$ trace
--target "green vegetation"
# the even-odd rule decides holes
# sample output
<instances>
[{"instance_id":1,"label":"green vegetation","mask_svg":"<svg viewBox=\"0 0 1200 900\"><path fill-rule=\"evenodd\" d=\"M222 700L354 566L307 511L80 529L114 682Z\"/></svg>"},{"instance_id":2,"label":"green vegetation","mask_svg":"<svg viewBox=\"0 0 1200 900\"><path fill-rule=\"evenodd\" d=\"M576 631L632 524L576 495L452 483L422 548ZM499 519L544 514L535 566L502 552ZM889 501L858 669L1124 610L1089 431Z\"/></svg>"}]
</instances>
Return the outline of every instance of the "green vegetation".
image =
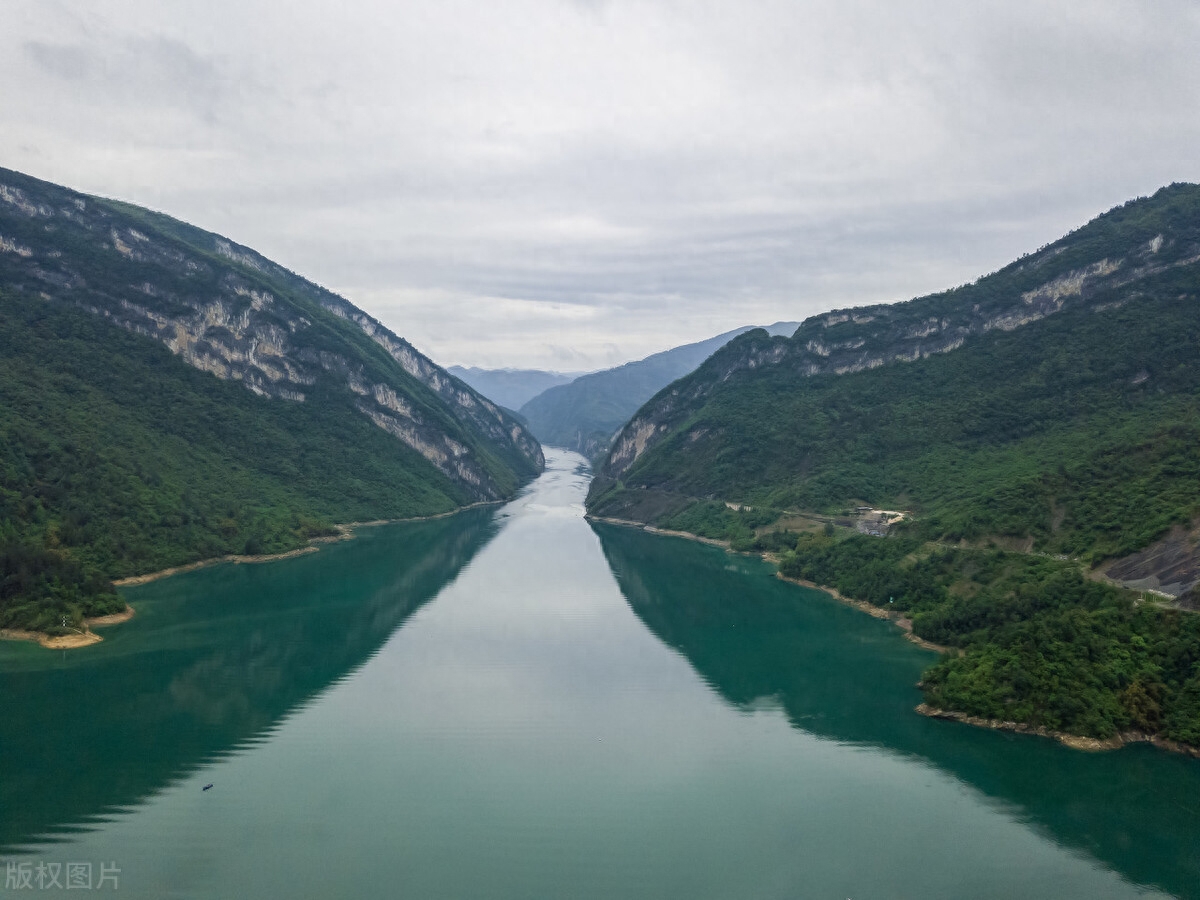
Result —
<instances>
[{"instance_id":1,"label":"green vegetation","mask_svg":"<svg viewBox=\"0 0 1200 900\"><path fill-rule=\"evenodd\" d=\"M241 386L189 367L163 347L87 313L41 301L24 301L0 290L0 541L6 548L1 572L6 588L0 598L0 626L38 628L64 614L100 615L112 610L109 580L219 555L273 553L298 547L313 536L330 532L334 522L431 514L450 510L471 500L466 490L356 412L334 380L317 384L304 404L259 398ZM25 571L44 573L44 586L33 591L6 587L33 584Z\"/></svg>"},{"instance_id":2,"label":"green vegetation","mask_svg":"<svg viewBox=\"0 0 1200 900\"><path fill-rule=\"evenodd\" d=\"M350 303L244 247L158 213L86 195L0 168L0 396L0 626L47 630L112 610L116 597L110 580L226 554L267 554L293 549L344 521L429 515L512 495L543 464L537 443L522 426Z\"/></svg>"},{"instance_id":3,"label":"green vegetation","mask_svg":"<svg viewBox=\"0 0 1200 900\"><path fill-rule=\"evenodd\" d=\"M80 626L85 615L96 616L120 612L126 606L110 583L96 572L91 572L61 551L11 540L0 546L0 628L25 628L53 635L64 634Z\"/></svg>"},{"instance_id":4,"label":"green vegetation","mask_svg":"<svg viewBox=\"0 0 1200 900\"><path fill-rule=\"evenodd\" d=\"M850 375L803 377L783 366L737 372L692 413L684 425L633 464L616 491L588 499L594 513L621 516L621 487L726 499L759 507L839 512L858 504L915 510L933 537L974 541L987 536L1033 537L1037 549L1095 560L1131 553L1200 511L1200 368L1194 364L1200 335L1200 307L1178 295L1197 286L1195 276L1182 271L1155 279L1156 296L1109 310L1072 309L1018 330L981 336L954 352Z\"/></svg>"},{"instance_id":5,"label":"green vegetation","mask_svg":"<svg viewBox=\"0 0 1200 900\"><path fill-rule=\"evenodd\" d=\"M993 719L1023 722L1055 730L1101 738L1132 729L1200 745L1200 616L1139 601L1135 593L1085 578L1077 562L987 548L953 547L922 539L921 528L910 527L888 540L856 534L841 538L831 524L817 531L771 530L779 511L731 509L721 502L698 502L659 523L662 527L730 541L733 550L779 553L781 574L834 588L844 595L911 618L916 636L961 652L948 655L924 674L922 686L928 704Z\"/></svg>"},{"instance_id":6,"label":"green vegetation","mask_svg":"<svg viewBox=\"0 0 1200 900\"><path fill-rule=\"evenodd\" d=\"M963 651L946 656L925 674L922 685L928 704L990 718L1024 722L1072 733L1104 738L1132 728L1200 745L1200 616L1137 601L1132 592L1085 579L1077 564L1021 553L941 547L908 535L883 540L857 535L842 540L806 533L784 557L779 570L784 575L834 587L844 595L911 617L916 636Z\"/></svg>"},{"instance_id":7,"label":"green vegetation","mask_svg":"<svg viewBox=\"0 0 1200 900\"><path fill-rule=\"evenodd\" d=\"M606 460L587 500L591 514L633 519L731 540L735 548L777 551L786 539L770 536L724 504L845 518L858 505L913 513L900 538L798 536L783 571L836 588L851 597L912 613L917 635L966 651L937 664L924 678L928 702L941 707L1097 736L1135 727L1196 743L1200 733L1200 618L1132 601L1127 593L1084 579L1083 569L1140 550L1200 513L1200 186L1179 185L1111 212L1054 245L967 287L903 304L806 322L789 342L754 331L734 340L688 377L661 392L636 415L639 434L654 434L644 453ZM948 352L927 353L920 341L937 338ZM1013 327L1041 302L1043 317ZM1043 556L1004 553L1004 547L1029 549ZM929 544L960 548L927 553Z\"/></svg>"},{"instance_id":8,"label":"green vegetation","mask_svg":"<svg viewBox=\"0 0 1200 900\"><path fill-rule=\"evenodd\" d=\"M709 501L692 504L680 512L661 521L661 525L667 529L680 531L720 540L729 540L735 545L735 549L750 549L754 544L756 529L772 524L778 519L780 514L778 510L745 510L731 508L724 503Z\"/></svg>"}]
</instances>

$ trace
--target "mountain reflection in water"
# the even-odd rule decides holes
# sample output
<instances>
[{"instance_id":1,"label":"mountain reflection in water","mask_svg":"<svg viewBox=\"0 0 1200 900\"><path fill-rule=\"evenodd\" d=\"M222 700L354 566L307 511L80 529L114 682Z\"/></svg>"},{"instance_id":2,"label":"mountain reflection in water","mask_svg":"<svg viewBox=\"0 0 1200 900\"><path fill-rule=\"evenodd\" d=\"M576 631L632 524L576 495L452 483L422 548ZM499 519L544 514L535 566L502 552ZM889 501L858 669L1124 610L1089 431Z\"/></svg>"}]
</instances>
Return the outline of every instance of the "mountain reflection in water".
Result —
<instances>
[{"instance_id":1,"label":"mountain reflection in water","mask_svg":"<svg viewBox=\"0 0 1200 900\"><path fill-rule=\"evenodd\" d=\"M114 812L130 807L199 766L265 739L283 719L368 660L397 628L457 574L495 533L494 509L473 509L442 519L361 529L355 539L282 564L230 565L177 576L125 591L138 613L130 623L105 631L105 642L83 650L55 653L32 645L0 643L0 694L5 700L0 733L0 850L76 832Z\"/></svg>"},{"instance_id":2,"label":"mountain reflection in water","mask_svg":"<svg viewBox=\"0 0 1200 900\"><path fill-rule=\"evenodd\" d=\"M773 578L766 564L681 540L588 524L581 508L589 477L581 456L550 450L547 472L506 506L431 522L366 529L358 539L275 565L214 567L129 591L139 615L95 647L62 655L15 643L0 646L0 843L31 873L41 861L104 860L120 866L122 897L259 898L400 896L432 900L792 898L801 897L1144 898L1153 884L1180 896L1197 896L1196 761L1149 750L1090 756L1044 742L917 717L913 684L933 656L900 639L892 626Z\"/></svg>"},{"instance_id":3,"label":"mountain reflection in water","mask_svg":"<svg viewBox=\"0 0 1200 900\"><path fill-rule=\"evenodd\" d=\"M911 711L921 698L914 685L934 655L898 639L893 625L868 618L821 593L764 578L766 564L693 542L592 522L610 566L630 607L659 639L682 654L702 678L732 706L749 710L776 703L797 729L847 744L868 745L924 760L997 801L1062 844L1088 852L1135 882L1156 885L1180 897L1200 897L1200 764L1142 745L1102 754L1072 750L1045 739L983 730L921 717Z\"/></svg>"}]
</instances>

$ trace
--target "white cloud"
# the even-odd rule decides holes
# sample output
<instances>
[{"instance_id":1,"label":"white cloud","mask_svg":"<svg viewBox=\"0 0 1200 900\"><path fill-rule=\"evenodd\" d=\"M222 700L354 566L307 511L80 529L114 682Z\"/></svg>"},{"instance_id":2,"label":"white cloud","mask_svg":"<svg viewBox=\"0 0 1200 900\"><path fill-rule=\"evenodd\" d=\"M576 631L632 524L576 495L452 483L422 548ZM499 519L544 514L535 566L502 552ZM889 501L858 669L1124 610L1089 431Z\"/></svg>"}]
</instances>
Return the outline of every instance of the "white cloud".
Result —
<instances>
[{"instance_id":1,"label":"white cloud","mask_svg":"<svg viewBox=\"0 0 1200 900\"><path fill-rule=\"evenodd\" d=\"M1200 12L1193 2L866 2L581 0L295 3L108 0L81 5L45 0L13 0L0 46L0 163L75 187L144 203L234 238L347 295L446 363L585 368L613 363L748 323L798 318L834 306L899 299L972 279L1080 224L1105 208L1174 180L1199 180Z\"/></svg>"}]
</instances>

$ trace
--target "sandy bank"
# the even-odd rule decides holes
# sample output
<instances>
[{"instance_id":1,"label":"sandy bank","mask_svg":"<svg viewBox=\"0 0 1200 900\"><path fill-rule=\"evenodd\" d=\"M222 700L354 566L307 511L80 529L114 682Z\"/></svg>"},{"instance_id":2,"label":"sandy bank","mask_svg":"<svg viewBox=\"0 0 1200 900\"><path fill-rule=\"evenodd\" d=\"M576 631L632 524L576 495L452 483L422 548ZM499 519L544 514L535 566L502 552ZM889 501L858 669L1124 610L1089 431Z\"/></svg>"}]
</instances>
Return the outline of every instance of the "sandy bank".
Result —
<instances>
[{"instance_id":1,"label":"sandy bank","mask_svg":"<svg viewBox=\"0 0 1200 900\"><path fill-rule=\"evenodd\" d=\"M111 625L120 624L128 621L134 617L135 611L132 606L127 604L123 612L105 616L95 617L85 619L85 626L89 628L98 627L105 627Z\"/></svg>"},{"instance_id":2,"label":"sandy bank","mask_svg":"<svg viewBox=\"0 0 1200 900\"><path fill-rule=\"evenodd\" d=\"M133 618L135 611L128 604L123 612L99 617L85 618L83 631L68 635L52 636L39 632L16 629L0 629L0 639L33 641L48 649L76 649L100 642L104 638L90 630L94 627L103 627L123 623Z\"/></svg>"},{"instance_id":3,"label":"sandy bank","mask_svg":"<svg viewBox=\"0 0 1200 900\"><path fill-rule=\"evenodd\" d=\"M59 636L51 636L44 633L17 629L0 629L0 639L9 640L23 640L35 642L48 649L74 649L100 642L102 638L93 632L87 631L75 634Z\"/></svg>"},{"instance_id":4,"label":"sandy bank","mask_svg":"<svg viewBox=\"0 0 1200 900\"><path fill-rule=\"evenodd\" d=\"M257 564L296 557L315 552L320 549L311 542L308 546L278 554L260 555L229 555L211 558L180 566L167 568L156 572L120 579L113 582L114 586L121 587L141 585L174 575L188 572L225 562L237 564ZM327 542L348 539L339 535L313 539L313 541Z\"/></svg>"}]
</instances>

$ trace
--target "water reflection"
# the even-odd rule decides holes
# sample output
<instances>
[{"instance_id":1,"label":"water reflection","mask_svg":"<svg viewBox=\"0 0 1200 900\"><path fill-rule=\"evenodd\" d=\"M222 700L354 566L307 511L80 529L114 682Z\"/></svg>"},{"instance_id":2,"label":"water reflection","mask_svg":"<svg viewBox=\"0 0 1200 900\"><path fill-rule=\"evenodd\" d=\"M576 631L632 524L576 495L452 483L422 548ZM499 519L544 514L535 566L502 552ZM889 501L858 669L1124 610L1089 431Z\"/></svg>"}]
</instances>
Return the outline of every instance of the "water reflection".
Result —
<instances>
[{"instance_id":1,"label":"water reflection","mask_svg":"<svg viewBox=\"0 0 1200 900\"><path fill-rule=\"evenodd\" d=\"M220 568L148 586L133 596L140 615L91 651L59 658L33 647L0 646L7 717L0 721L0 820L4 842L18 845L108 814L112 821L28 858L117 860L123 897L371 897L381 892L419 898L575 898L1014 897L1131 897L1145 894L1129 878L1189 894L1196 823L1163 807L1187 797L1192 762L1155 753L1088 758L1051 745L931 722L912 715L913 682L929 657L874 619L774 581L763 564L680 541L587 525L580 505L586 485L577 457L548 452L548 472L501 512L367 532L357 541L282 565Z\"/></svg>"},{"instance_id":2,"label":"water reflection","mask_svg":"<svg viewBox=\"0 0 1200 900\"><path fill-rule=\"evenodd\" d=\"M60 655L27 645L0 644L0 852L76 832L140 801L199 766L265 738L286 716L365 662L403 622L451 581L495 533L494 511L480 508L444 519L361 530L359 538L280 565L223 566L153 583L127 592L139 613L131 623L107 631L105 643Z\"/></svg>"},{"instance_id":3,"label":"water reflection","mask_svg":"<svg viewBox=\"0 0 1200 900\"><path fill-rule=\"evenodd\" d=\"M730 704L749 712L764 705L779 705L796 728L841 742L872 746L924 760L970 785L1065 846L1091 854L1136 883L1156 885L1180 897L1200 897L1200 763L1141 746L1104 754L1084 754L1041 739L1004 734L924 719L911 711L920 698L913 685L934 656L898 639L891 624L873 620L826 597L767 578L765 564L687 541L646 534L637 530L592 523L612 571L631 609L662 642L683 654L702 678Z\"/></svg>"}]
</instances>

